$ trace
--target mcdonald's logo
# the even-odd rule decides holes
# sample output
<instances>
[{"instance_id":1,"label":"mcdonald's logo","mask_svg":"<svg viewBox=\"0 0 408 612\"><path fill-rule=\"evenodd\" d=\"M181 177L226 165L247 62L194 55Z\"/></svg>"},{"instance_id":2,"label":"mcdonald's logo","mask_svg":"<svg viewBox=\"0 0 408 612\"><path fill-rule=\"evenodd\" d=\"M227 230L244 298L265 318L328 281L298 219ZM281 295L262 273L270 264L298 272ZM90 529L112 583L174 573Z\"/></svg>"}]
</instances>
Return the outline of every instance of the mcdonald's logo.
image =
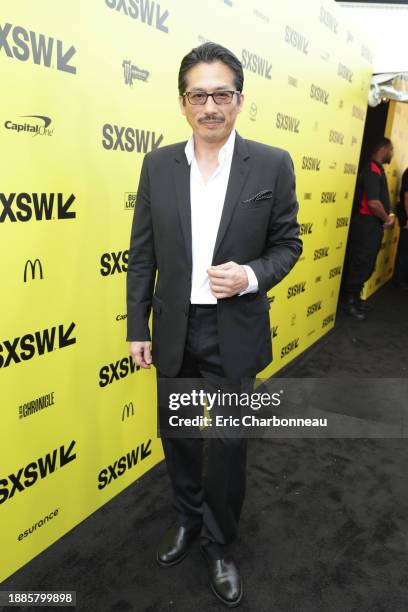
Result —
<instances>
[{"instance_id":1,"label":"mcdonald's logo","mask_svg":"<svg viewBox=\"0 0 408 612\"><path fill-rule=\"evenodd\" d=\"M34 262L30 259L27 260L25 265L24 272L24 282L26 282L27 276L27 272L29 265L31 269L31 279L34 280L36 276L36 273L37 263L39 268L40 274L40 279L43 279L43 274L42 265L39 259L37 257L34 261Z\"/></svg>"},{"instance_id":2,"label":"mcdonald's logo","mask_svg":"<svg viewBox=\"0 0 408 612\"><path fill-rule=\"evenodd\" d=\"M122 415L122 421L126 420L125 419L125 414L127 419L128 418L130 418L130 412L133 417L134 415L134 409L133 402L128 403L130 404L125 404L123 408Z\"/></svg>"}]
</instances>

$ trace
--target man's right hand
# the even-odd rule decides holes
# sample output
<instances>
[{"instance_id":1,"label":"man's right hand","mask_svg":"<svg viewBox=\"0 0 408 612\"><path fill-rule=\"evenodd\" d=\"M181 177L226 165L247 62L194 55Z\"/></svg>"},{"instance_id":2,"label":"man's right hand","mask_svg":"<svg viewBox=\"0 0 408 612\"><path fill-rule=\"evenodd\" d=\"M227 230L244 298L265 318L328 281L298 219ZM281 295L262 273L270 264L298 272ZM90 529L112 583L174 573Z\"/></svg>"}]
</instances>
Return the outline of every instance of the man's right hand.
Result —
<instances>
[{"instance_id":1,"label":"man's right hand","mask_svg":"<svg viewBox=\"0 0 408 612\"><path fill-rule=\"evenodd\" d=\"M152 362L151 351L151 341L131 341L129 347L130 345L130 353L136 366L149 369Z\"/></svg>"},{"instance_id":2,"label":"man's right hand","mask_svg":"<svg viewBox=\"0 0 408 612\"><path fill-rule=\"evenodd\" d=\"M389 229L390 228L394 225L395 217L392 213L391 215L388 215L388 217L387 221L383 224L383 228L385 229Z\"/></svg>"}]
</instances>

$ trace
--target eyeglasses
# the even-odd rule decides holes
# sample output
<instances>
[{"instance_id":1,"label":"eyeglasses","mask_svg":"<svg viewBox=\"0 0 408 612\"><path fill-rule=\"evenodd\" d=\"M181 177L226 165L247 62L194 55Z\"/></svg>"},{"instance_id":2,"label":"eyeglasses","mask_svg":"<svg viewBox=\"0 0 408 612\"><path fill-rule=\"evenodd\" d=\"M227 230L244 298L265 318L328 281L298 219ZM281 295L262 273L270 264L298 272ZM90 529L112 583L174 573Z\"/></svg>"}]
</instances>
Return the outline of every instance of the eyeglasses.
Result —
<instances>
[{"instance_id":1,"label":"eyeglasses","mask_svg":"<svg viewBox=\"0 0 408 612\"><path fill-rule=\"evenodd\" d=\"M241 91L218 91L213 93L201 92L186 92L181 95L187 98L190 104L195 105L205 105L208 99L208 97L212 97L213 101L218 105L226 104L230 104L233 98L234 94L241 94Z\"/></svg>"}]
</instances>

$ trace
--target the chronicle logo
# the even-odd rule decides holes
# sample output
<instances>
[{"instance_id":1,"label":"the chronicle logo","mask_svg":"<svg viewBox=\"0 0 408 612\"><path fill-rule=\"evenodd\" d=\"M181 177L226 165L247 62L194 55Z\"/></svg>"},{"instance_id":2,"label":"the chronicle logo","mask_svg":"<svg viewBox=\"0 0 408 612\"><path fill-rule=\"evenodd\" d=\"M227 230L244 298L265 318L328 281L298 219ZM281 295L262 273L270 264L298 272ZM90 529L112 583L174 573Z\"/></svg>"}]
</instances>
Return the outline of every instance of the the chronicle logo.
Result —
<instances>
[{"instance_id":1,"label":"the chronicle logo","mask_svg":"<svg viewBox=\"0 0 408 612\"><path fill-rule=\"evenodd\" d=\"M322 192L321 195L321 203L335 203L336 201L336 192Z\"/></svg>"},{"instance_id":2,"label":"the chronicle logo","mask_svg":"<svg viewBox=\"0 0 408 612\"><path fill-rule=\"evenodd\" d=\"M27 333L12 339L0 342L0 368L4 368L17 363L25 362L35 357L36 354L40 356L58 349L62 349L76 343L76 338L71 336L75 328L75 323L71 322L69 326L63 324L31 333Z\"/></svg>"},{"instance_id":3,"label":"the chronicle logo","mask_svg":"<svg viewBox=\"0 0 408 612\"><path fill-rule=\"evenodd\" d=\"M24 115L20 118L28 118L33 120L26 122L21 122L9 120L5 120L4 127L9 130L18 133L30 133L33 137L38 136L52 136L54 132L54 128L49 128L52 121L50 117L38 115Z\"/></svg>"},{"instance_id":4,"label":"the chronicle logo","mask_svg":"<svg viewBox=\"0 0 408 612\"><path fill-rule=\"evenodd\" d=\"M139 20L144 24L146 24L162 32L166 33L170 32L166 23L169 16L169 10L163 10L157 1L149 0L105 0L105 3L108 8L113 9L135 20Z\"/></svg>"},{"instance_id":5,"label":"the chronicle logo","mask_svg":"<svg viewBox=\"0 0 408 612\"><path fill-rule=\"evenodd\" d=\"M277 113L276 118L276 124L275 124L277 128L295 133L299 133L300 127L300 120L296 117L281 113Z\"/></svg>"},{"instance_id":6,"label":"the chronicle logo","mask_svg":"<svg viewBox=\"0 0 408 612\"><path fill-rule=\"evenodd\" d=\"M158 135L154 132L148 130L136 128L114 125L107 123L102 126L103 139L102 140L102 146L108 150L117 150L131 152L135 151L138 153L146 153L159 147L163 139L163 134Z\"/></svg>"},{"instance_id":7,"label":"the chronicle logo","mask_svg":"<svg viewBox=\"0 0 408 612\"><path fill-rule=\"evenodd\" d=\"M302 156L302 164L301 169L304 170L316 171L320 171L321 160L318 158L306 156Z\"/></svg>"},{"instance_id":8,"label":"the chronicle logo","mask_svg":"<svg viewBox=\"0 0 408 612\"><path fill-rule=\"evenodd\" d=\"M330 279L338 276L341 275L342 267L342 266L337 266L329 270L329 273L328 278Z\"/></svg>"},{"instance_id":9,"label":"the chronicle logo","mask_svg":"<svg viewBox=\"0 0 408 612\"><path fill-rule=\"evenodd\" d=\"M150 448L151 442L150 438L146 443L144 442L122 456L113 463L100 471L98 475L98 489L101 490L129 470L148 457L152 452Z\"/></svg>"},{"instance_id":10,"label":"the chronicle logo","mask_svg":"<svg viewBox=\"0 0 408 612\"><path fill-rule=\"evenodd\" d=\"M45 478L60 468L64 467L76 459L76 453L74 453L74 449L76 441L72 440L68 446L62 445L49 452L43 457L37 458L23 466L13 473L9 474L5 477L0 479L0 504L4 503L14 497L17 492L22 492L26 489L33 486L37 482Z\"/></svg>"},{"instance_id":11,"label":"the chronicle logo","mask_svg":"<svg viewBox=\"0 0 408 612\"><path fill-rule=\"evenodd\" d=\"M344 166L344 174L348 174L355 175L357 174L357 166L354 164L349 163L345 163Z\"/></svg>"},{"instance_id":12,"label":"the chronicle logo","mask_svg":"<svg viewBox=\"0 0 408 612\"><path fill-rule=\"evenodd\" d=\"M299 233L301 236L313 234L313 222L306 222L308 223L304 223L300 224L300 229Z\"/></svg>"},{"instance_id":13,"label":"the chronicle logo","mask_svg":"<svg viewBox=\"0 0 408 612\"><path fill-rule=\"evenodd\" d=\"M55 404L54 391L49 393L38 397L33 400L23 404L19 406L19 418L21 419L27 417L44 409Z\"/></svg>"},{"instance_id":14,"label":"the chronicle logo","mask_svg":"<svg viewBox=\"0 0 408 612\"><path fill-rule=\"evenodd\" d=\"M289 299L298 295L306 291L306 281L302 281L302 282L297 283L289 287L288 286L287 295L287 299Z\"/></svg>"},{"instance_id":15,"label":"the chronicle logo","mask_svg":"<svg viewBox=\"0 0 408 612\"><path fill-rule=\"evenodd\" d=\"M27 61L31 58L34 64L41 65L48 68L52 68L72 74L76 74L77 70L70 62L76 51L75 47L72 45L68 48L62 41L31 30L27 30L21 26L14 26L10 23L5 23L4 26L0 25L0 52L4 51L9 58L13 58L20 61Z\"/></svg>"},{"instance_id":16,"label":"the chronicle logo","mask_svg":"<svg viewBox=\"0 0 408 612\"><path fill-rule=\"evenodd\" d=\"M338 22L333 15L322 6L320 8L320 12L319 21L325 26L333 32L333 33L338 34Z\"/></svg>"},{"instance_id":17,"label":"the chronicle logo","mask_svg":"<svg viewBox=\"0 0 408 612\"><path fill-rule=\"evenodd\" d=\"M266 59L261 57L256 54L251 52L244 48L241 53L242 61L243 68L248 70L270 80L271 76L272 64L267 61Z\"/></svg>"},{"instance_id":18,"label":"the chronicle logo","mask_svg":"<svg viewBox=\"0 0 408 612\"><path fill-rule=\"evenodd\" d=\"M299 338L295 338L283 347L281 349L281 359L289 354L299 346Z\"/></svg>"},{"instance_id":19,"label":"the chronicle logo","mask_svg":"<svg viewBox=\"0 0 408 612\"><path fill-rule=\"evenodd\" d=\"M353 79L353 73L350 68L339 62L338 67L337 74L342 78L348 81L348 82L352 83Z\"/></svg>"},{"instance_id":20,"label":"the chronicle logo","mask_svg":"<svg viewBox=\"0 0 408 612\"><path fill-rule=\"evenodd\" d=\"M134 210L137 196L137 192L125 192L124 197L124 209L127 210Z\"/></svg>"},{"instance_id":21,"label":"the chronicle logo","mask_svg":"<svg viewBox=\"0 0 408 612\"><path fill-rule=\"evenodd\" d=\"M349 218L347 217L338 217L336 221L336 228L338 228L347 227L349 223Z\"/></svg>"},{"instance_id":22,"label":"the chronicle logo","mask_svg":"<svg viewBox=\"0 0 408 612\"><path fill-rule=\"evenodd\" d=\"M129 250L123 250L125 251L111 252L107 252L102 254L100 261L101 265L100 272L102 276L107 276L112 275L117 272L120 273L127 271L128 258L129 254Z\"/></svg>"},{"instance_id":23,"label":"the chronicle logo","mask_svg":"<svg viewBox=\"0 0 408 612\"><path fill-rule=\"evenodd\" d=\"M322 306L322 301L320 300L310 305L307 309L307 317L311 316L311 315L316 313L316 312L321 310Z\"/></svg>"},{"instance_id":24,"label":"the chronicle logo","mask_svg":"<svg viewBox=\"0 0 408 612\"><path fill-rule=\"evenodd\" d=\"M140 68L136 65L132 64L130 60L123 60L122 65L124 73L124 79L126 85L133 86L133 80L139 80L147 83L148 78L150 74L149 71Z\"/></svg>"},{"instance_id":25,"label":"the chronicle logo","mask_svg":"<svg viewBox=\"0 0 408 612\"><path fill-rule=\"evenodd\" d=\"M310 42L305 36L289 26L286 26L285 31L284 41L290 45L303 54L308 55Z\"/></svg>"},{"instance_id":26,"label":"the chronicle logo","mask_svg":"<svg viewBox=\"0 0 408 612\"><path fill-rule=\"evenodd\" d=\"M344 134L340 132L334 130L330 130L329 135L329 142L332 142L336 144L343 145L344 143Z\"/></svg>"},{"instance_id":27,"label":"the chronicle logo","mask_svg":"<svg viewBox=\"0 0 408 612\"><path fill-rule=\"evenodd\" d=\"M322 103L323 104L328 105L329 101L329 92L326 90L314 84L311 84L310 93L310 98Z\"/></svg>"},{"instance_id":28,"label":"the chronicle logo","mask_svg":"<svg viewBox=\"0 0 408 612\"><path fill-rule=\"evenodd\" d=\"M43 270L41 262L37 257L34 261L34 262L30 259L27 260L25 264L24 271L24 283L27 282L27 273L29 268L31 271L31 278L33 281L36 277L36 269L38 264L39 273L41 281L43 278Z\"/></svg>"},{"instance_id":29,"label":"the chronicle logo","mask_svg":"<svg viewBox=\"0 0 408 612\"><path fill-rule=\"evenodd\" d=\"M323 258L328 257L329 252L329 248L328 246L326 247L322 247L314 250L314 259L315 261Z\"/></svg>"},{"instance_id":30,"label":"the chronicle logo","mask_svg":"<svg viewBox=\"0 0 408 612\"><path fill-rule=\"evenodd\" d=\"M21 193L9 193L11 194L0 193L0 223L5 221L7 218L12 222L20 221L25 222L29 221L33 218L38 221L56 219L72 219L76 217L76 213L70 209L75 200L74 193L66 197L61 193L31 193L23 192ZM3 208L1 211L1 204Z\"/></svg>"},{"instance_id":31,"label":"the chronicle logo","mask_svg":"<svg viewBox=\"0 0 408 612\"><path fill-rule=\"evenodd\" d=\"M115 362L102 366L99 372L99 386L102 388L114 382L124 378L140 369L140 367L136 366L131 355L130 355Z\"/></svg>"}]
</instances>

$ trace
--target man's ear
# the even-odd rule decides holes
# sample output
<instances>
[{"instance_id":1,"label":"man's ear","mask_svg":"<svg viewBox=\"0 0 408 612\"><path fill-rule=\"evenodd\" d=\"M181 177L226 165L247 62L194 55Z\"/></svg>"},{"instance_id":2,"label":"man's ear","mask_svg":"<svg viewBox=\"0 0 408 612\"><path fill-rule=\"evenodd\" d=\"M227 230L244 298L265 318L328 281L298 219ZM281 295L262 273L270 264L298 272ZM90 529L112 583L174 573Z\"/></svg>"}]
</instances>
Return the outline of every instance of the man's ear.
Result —
<instances>
[{"instance_id":1,"label":"man's ear","mask_svg":"<svg viewBox=\"0 0 408 612\"><path fill-rule=\"evenodd\" d=\"M240 94L238 100L238 112L241 112L243 107L244 101L244 94Z\"/></svg>"},{"instance_id":2,"label":"man's ear","mask_svg":"<svg viewBox=\"0 0 408 612\"><path fill-rule=\"evenodd\" d=\"M182 115L186 116L185 105L185 97L179 95L179 104Z\"/></svg>"}]
</instances>

